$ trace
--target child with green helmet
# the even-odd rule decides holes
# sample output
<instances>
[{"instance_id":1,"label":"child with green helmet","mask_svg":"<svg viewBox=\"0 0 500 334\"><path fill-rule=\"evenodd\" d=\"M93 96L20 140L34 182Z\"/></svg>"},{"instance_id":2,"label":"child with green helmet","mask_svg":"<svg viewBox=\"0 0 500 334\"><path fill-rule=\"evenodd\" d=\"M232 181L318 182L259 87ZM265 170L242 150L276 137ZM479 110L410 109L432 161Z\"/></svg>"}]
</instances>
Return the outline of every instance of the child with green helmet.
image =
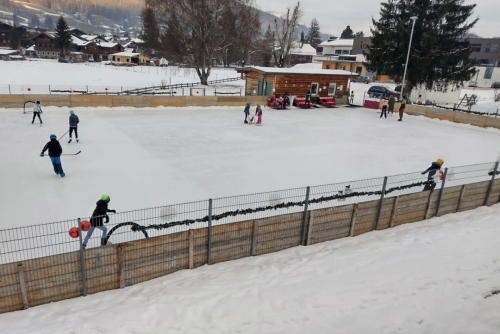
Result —
<instances>
[{"instance_id":1,"label":"child with green helmet","mask_svg":"<svg viewBox=\"0 0 500 334\"><path fill-rule=\"evenodd\" d=\"M102 230L101 242L101 246L106 244L107 229L103 224L109 222L109 215L108 217L107 212L116 213L116 210L108 209L108 205L110 201L110 197L104 193L99 201L97 201L95 209L90 220L91 227L87 233L82 245L84 249L86 248L88 241L91 237L93 233L96 228Z\"/></svg>"}]
</instances>

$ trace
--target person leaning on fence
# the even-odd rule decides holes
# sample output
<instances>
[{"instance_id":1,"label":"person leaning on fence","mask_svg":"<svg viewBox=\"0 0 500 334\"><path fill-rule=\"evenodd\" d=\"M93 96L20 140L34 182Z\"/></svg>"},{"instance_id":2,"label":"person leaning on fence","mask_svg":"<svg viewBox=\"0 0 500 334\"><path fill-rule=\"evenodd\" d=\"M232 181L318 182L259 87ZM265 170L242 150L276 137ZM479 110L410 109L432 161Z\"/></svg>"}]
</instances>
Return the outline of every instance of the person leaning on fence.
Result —
<instances>
[{"instance_id":1,"label":"person leaning on fence","mask_svg":"<svg viewBox=\"0 0 500 334\"><path fill-rule=\"evenodd\" d=\"M40 101L36 101L35 105L33 107L33 115L32 124L34 124L35 118L38 117L40 121L40 124L43 124L40 114L43 113L43 112L41 108Z\"/></svg>"},{"instance_id":2,"label":"person leaning on fence","mask_svg":"<svg viewBox=\"0 0 500 334\"><path fill-rule=\"evenodd\" d=\"M423 172L420 174L425 175L427 172L428 174L428 180L433 180L436 173L436 172L440 170L442 165L443 165L444 161L444 160L440 158L433 162L432 162L431 166L428 168Z\"/></svg>"},{"instance_id":3,"label":"person leaning on fence","mask_svg":"<svg viewBox=\"0 0 500 334\"><path fill-rule=\"evenodd\" d=\"M96 207L90 219L91 228L87 233L82 245L84 249L86 248L88 241L91 237L93 233L96 228L102 230L101 242L101 246L106 245L107 229L103 224L109 222L109 215L108 217L107 212L116 213L116 210L108 209L108 205L110 201L110 197L107 195L102 195L101 199L96 203Z\"/></svg>"}]
</instances>

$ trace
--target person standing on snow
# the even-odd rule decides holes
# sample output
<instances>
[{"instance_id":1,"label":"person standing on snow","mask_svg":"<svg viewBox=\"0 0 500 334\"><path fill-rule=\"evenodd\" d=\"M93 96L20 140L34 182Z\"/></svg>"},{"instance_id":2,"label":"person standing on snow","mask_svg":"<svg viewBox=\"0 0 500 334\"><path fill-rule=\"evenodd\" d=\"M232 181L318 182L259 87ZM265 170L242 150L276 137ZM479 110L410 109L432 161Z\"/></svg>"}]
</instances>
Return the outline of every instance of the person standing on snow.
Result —
<instances>
[{"instance_id":1,"label":"person standing on snow","mask_svg":"<svg viewBox=\"0 0 500 334\"><path fill-rule=\"evenodd\" d=\"M91 237L93 233L96 228L102 230L101 242L101 246L106 245L107 229L103 224L109 222L109 215L108 217L107 212L116 213L116 210L108 209L108 205L110 201L110 197L107 195L102 195L100 200L96 202L96 207L90 219L91 227L87 233L85 238L82 244L83 249L85 249L87 245L88 241Z\"/></svg>"},{"instance_id":2,"label":"person standing on snow","mask_svg":"<svg viewBox=\"0 0 500 334\"><path fill-rule=\"evenodd\" d=\"M262 109L260 105L261 104L257 104L255 115L257 115L257 120L256 124L257 124L261 125L262 123Z\"/></svg>"},{"instance_id":3,"label":"person standing on snow","mask_svg":"<svg viewBox=\"0 0 500 334\"><path fill-rule=\"evenodd\" d=\"M351 93L349 97L349 104L350 104L352 105L354 101L354 91L351 91Z\"/></svg>"},{"instance_id":4,"label":"person standing on snow","mask_svg":"<svg viewBox=\"0 0 500 334\"><path fill-rule=\"evenodd\" d=\"M50 134L50 140L44 147L41 152L40 156L44 158L44 154L48 149L48 153L54 168L54 172L64 178L65 174L62 168L60 157L63 151L61 146L55 134Z\"/></svg>"},{"instance_id":5,"label":"person standing on snow","mask_svg":"<svg viewBox=\"0 0 500 334\"><path fill-rule=\"evenodd\" d=\"M406 101L406 96L403 96L399 110L399 117L398 121L402 121L404 111L406 106L407 100Z\"/></svg>"},{"instance_id":6,"label":"person standing on snow","mask_svg":"<svg viewBox=\"0 0 500 334\"><path fill-rule=\"evenodd\" d=\"M381 109L380 117L381 119L384 115L386 119L387 118L387 114L388 102L385 98L381 97L383 98L381 99L379 105Z\"/></svg>"},{"instance_id":7,"label":"person standing on snow","mask_svg":"<svg viewBox=\"0 0 500 334\"><path fill-rule=\"evenodd\" d=\"M74 130L75 134L75 137L77 142L79 142L77 129L79 121L79 120L78 116L74 113L74 110L70 110L69 125L69 139L68 143L71 143L72 139L72 134Z\"/></svg>"},{"instance_id":8,"label":"person standing on snow","mask_svg":"<svg viewBox=\"0 0 500 334\"><path fill-rule=\"evenodd\" d=\"M34 121L36 117L38 117L40 121L40 124L43 124L40 114L44 112L42 110L41 108L40 101L36 101L35 105L33 107L33 115L32 124L34 124Z\"/></svg>"},{"instance_id":9,"label":"person standing on snow","mask_svg":"<svg viewBox=\"0 0 500 334\"><path fill-rule=\"evenodd\" d=\"M394 96L392 95L390 95L388 102L388 113L391 113L391 117L392 116L394 112L395 102L396 102Z\"/></svg>"},{"instance_id":10,"label":"person standing on snow","mask_svg":"<svg viewBox=\"0 0 500 334\"><path fill-rule=\"evenodd\" d=\"M244 124L247 124L248 123L247 119L250 113L250 102L247 102L246 107L245 105L244 111L245 115Z\"/></svg>"}]
</instances>

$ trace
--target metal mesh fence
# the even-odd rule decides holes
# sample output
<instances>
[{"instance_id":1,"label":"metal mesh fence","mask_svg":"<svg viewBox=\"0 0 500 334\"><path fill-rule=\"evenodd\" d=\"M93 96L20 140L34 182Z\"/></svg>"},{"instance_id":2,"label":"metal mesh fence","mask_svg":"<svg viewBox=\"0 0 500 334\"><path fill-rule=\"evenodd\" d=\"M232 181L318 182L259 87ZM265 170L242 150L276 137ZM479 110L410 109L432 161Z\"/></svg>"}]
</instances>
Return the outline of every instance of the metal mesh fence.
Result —
<instances>
[{"instance_id":1,"label":"metal mesh fence","mask_svg":"<svg viewBox=\"0 0 500 334\"><path fill-rule=\"evenodd\" d=\"M347 212L351 209L348 204L367 202L380 199L383 192L386 198L421 192L429 181L427 175L423 175L419 172L383 177L324 185L220 198L209 200L135 210L113 214L109 214L110 222L106 225L106 234L96 229L87 243L87 248L100 247L102 235L107 243L119 244L130 241L166 235L189 230L238 222L249 222L275 217L279 222L279 215L298 214L297 223L304 219L304 210L341 207ZM76 251L80 249L79 239L70 237L67 232L73 227L78 227L78 219L0 230L0 263L9 263L23 261L35 258ZM435 187L439 190L444 180L446 188L454 186L491 180L497 163L480 164L448 168L434 176ZM230 258L237 253L251 251L247 249L225 254ZM231 232L237 238L248 238L235 230ZM88 232L82 232L82 238L86 237ZM272 238L272 230L267 237ZM90 219L86 217L81 221Z\"/></svg>"}]
</instances>

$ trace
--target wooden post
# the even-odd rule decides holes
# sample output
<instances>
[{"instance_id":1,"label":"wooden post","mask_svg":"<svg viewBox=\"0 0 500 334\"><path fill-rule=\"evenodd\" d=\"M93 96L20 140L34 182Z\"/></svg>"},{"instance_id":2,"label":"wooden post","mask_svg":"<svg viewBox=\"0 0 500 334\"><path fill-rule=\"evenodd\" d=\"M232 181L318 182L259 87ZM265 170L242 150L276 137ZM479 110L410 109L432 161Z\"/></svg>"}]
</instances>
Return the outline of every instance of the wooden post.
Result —
<instances>
[{"instance_id":1,"label":"wooden post","mask_svg":"<svg viewBox=\"0 0 500 334\"><path fill-rule=\"evenodd\" d=\"M435 215L435 217L439 217L439 211L441 203L441 200L444 188L447 175L448 168L445 168L445 169L441 186L438 197L437 205Z\"/></svg>"},{"instance_id":2,"label":"wooden post","mask_svg":"<svg viewBox=\"0 0 500 334\"><path fill-rule=\"evenodd\" d=\"M189 244L189 269L193 269L194 267L194 231L190 229L189 232L188 236Z\"/></svg>"},{"instance_id":3,"label":"wooden post","mask_svg":"<svg viewBox=\"0 0 500 334\"><path fill-rule=\"evenodd\" d=\"M379 221L380 219L381 211L383 204L385 193L386 188L388 179L387 175L384 179L383 183L381 196L379 202L378 209L376 215L375 226L374 230L378 230Z\"/></svg>"},{"instance_id":4,"label":"wooden post","mask_svg":"<svg viewBox=\"0 0 500 334\"><path fill-rule=\"evenodd\" d=\"M355 205L354 203L353 210L351 220L351 225L350 229L349 236L353 237L354 235L355 226L357 213L358 209L358 203L356 203Z\"/></svg>"},{"instance_id":5,"label":"wooden post","mask_svg":"<svg viewBox=\"0 0 500 334\"><path fill-rule=\"evenodd\" d=\"M28 303L27 292L26 287L24 270L22 262L18 264L18 269L19 279L22 297L23 305L23 309L27 309L29 307Z\"/></svg>"},{"instance_id":6,"label":"wooden post","mask_svg":"<svg viewBox=\"0 0 500 334\"><path fill-rule=\"evenodd\" d=\"M310 188L308 185L306 189L305 201L303 217L303 221L301 235L300 245L305 245L306 239L306 228L308 212L308 205L310 192Z\"/></svg>"},{"instance_id":7,"label":"wooden post","mask_svg":"<svg viewBox=\"0 0 500 334\"><path fill-rule=\"evenodd\" d=\"M310 245L312 236L312 228L314 220L314 211L309 211L309 220L307 236L306 244L304 245Z\"/></svg>"},{"instance_id":8,"label":"wooden post","mask_svg":"<svg viewBox=\"0 0 500 334\"><path fill-rule=\"evenodd\" d=\"M253 223L252 239L251 250L251 256L255 256L256 255L257 247L258 232L259 224L259 220L254 220Z\"/></svg>"},{"instance_id":9,"label":"wooden post","mask_svg":"<svg viewBox=\"0 0 500 334\"><path fill-rule=\"evenodd\" d=\"M459 212L460 206L464 196L466 187L466 184L465 184L463 185L462 185L460 193L459 198L457 205L456 212Z\"/></svg>"},{"instance_id":10,"label":"wooden post","mask_svg":"<svg viewBox=\"0 0 500 334\"><path fill-rule=\"evenodd\" d=\"M427 206L424 219L426 220L429 219L430 209L431 205L432 195L434 191L435 190L431 190L430 192L429 190L429 194Z\"/></svg>"},{"instance_id":11,"label":"wooden post","mask_svg":"<svg viewBox=\"0 0 500 334\"><path fill-rule=\"evenodd\" d=\"M119 288L123 288L126 287L125 278L125 257L122 244L119 244L116 249L117 253L118 267L118 274Z\"/></svg>"},{"instance_id":12,"label":"wooden post","mask_svg":"<svg viewBox=\"0 0 500 334\"><path fill-rule=\"evenodd\" d=\"M399 200L399 196L396 196L395 199L393 206L393 207L390 220L389 227L392 228L394 227L394 223L397 210L398 200Z\"/></svg>"},{"instance_id":13,"label":"wooden post","mask_svg":"<svg viewBox=\"0 0 500 334\"><path fill-rule=\"evenodd\" d=\"M493 186L495 180L495 176L497 172L499 164L499 161L497 161L494 166L494 168L492 172L492 176L489 184L485 198L484 205L487 206L488 204L489 199Z\"/></svg>"}]
</instances>

